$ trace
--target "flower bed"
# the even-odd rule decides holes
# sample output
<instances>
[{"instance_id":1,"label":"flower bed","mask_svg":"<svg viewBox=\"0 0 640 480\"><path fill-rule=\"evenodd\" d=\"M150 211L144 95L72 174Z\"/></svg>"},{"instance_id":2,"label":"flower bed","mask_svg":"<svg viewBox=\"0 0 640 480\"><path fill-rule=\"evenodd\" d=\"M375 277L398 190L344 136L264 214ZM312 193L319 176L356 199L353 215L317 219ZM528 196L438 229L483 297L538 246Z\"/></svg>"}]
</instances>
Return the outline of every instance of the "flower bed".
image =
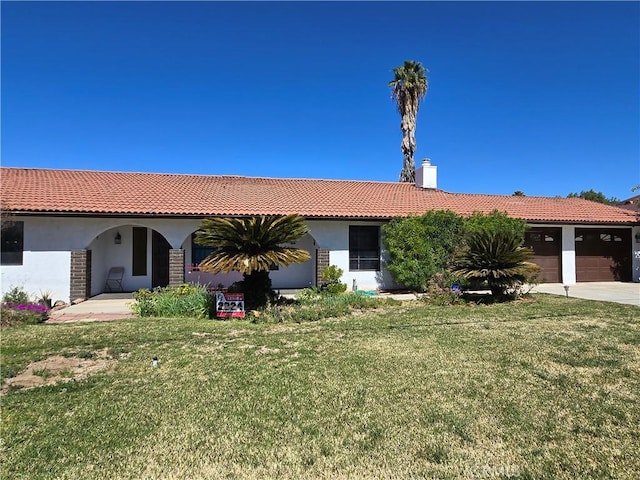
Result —
<instances>
[{"instance_id":1,"label":"flower bed","mask_svg":"<svg viewBox=\"0 0 640 480\"><path fill-rule=\"evenodd\" d=\"M36 303L15 303L7 302L0 305L0 323L2 327L24 324L35 324L44 322L48 317L49 309L44 305Z\"/></svg>"}]
</instances>

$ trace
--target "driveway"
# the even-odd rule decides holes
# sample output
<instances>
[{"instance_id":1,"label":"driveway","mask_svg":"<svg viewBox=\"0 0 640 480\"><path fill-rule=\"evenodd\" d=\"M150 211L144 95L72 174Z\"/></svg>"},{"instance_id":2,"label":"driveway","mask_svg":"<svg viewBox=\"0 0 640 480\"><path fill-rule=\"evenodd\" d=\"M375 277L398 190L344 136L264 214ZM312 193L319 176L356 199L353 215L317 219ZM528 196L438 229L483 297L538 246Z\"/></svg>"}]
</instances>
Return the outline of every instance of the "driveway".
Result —
<instances>
[{"instance_id":1,"label":"driveway","mask_svg":"<svg viewBox=\"0 0 640 480\"><path fill-rule=\"evenodd\" d=\"M640 306L640 283L612 282L586 282L569 285L568 296L585 299L604 301ZM548 283L536 286L533 290L534 293L547 293L565 296L566 293L562 283Z\"/></svg>"}]
</instances>

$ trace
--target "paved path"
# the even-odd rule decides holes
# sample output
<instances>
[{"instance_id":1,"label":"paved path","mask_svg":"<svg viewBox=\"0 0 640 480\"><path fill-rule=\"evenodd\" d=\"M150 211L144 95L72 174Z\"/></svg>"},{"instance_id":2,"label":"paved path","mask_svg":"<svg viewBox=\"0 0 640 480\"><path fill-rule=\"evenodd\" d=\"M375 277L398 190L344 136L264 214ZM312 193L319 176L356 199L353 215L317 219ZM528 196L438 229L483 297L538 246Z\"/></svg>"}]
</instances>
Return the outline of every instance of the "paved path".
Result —
<instances>
[{"instance_id":1,"label":"paved path","mask_svg":"<svg viewBox=\"0 0 640 480\"><path fill-rule=\"evenodd\" d=\"M613 302L640 306L640 283L612 282L586 282L569 285L568 296L573 297L594 300ZM549 283L547 284L540 284L533 289L533 293L546 293L565 296L566 294L563 284L557 283Z\"/></svg>"},{"instance_id":2,"label":"paved path","mask_svg":"<svg viewBox=\"0 0 640 480\"><path fill-rule=\"evenodd\" d=\"M102 321L109 321L135 317L130 308L130 306L134 301L131 293L106 293L98 295L80 303L58 310L52 311L47 323L89 322Z\"/></svg>"}]
</instances>

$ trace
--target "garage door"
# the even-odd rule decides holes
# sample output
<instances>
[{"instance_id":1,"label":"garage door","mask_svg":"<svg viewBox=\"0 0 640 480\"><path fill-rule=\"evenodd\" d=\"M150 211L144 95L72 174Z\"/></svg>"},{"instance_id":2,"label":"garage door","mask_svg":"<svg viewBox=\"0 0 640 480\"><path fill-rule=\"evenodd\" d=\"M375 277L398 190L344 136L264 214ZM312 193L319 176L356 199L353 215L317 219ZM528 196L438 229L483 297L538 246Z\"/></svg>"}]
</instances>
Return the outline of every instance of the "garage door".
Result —
<instances>
[{"instance_id":1,"label":"garage door","mask_svg":"<svg viewBox=\"0 0 640 480\"><path fill-rule=\"evenodd\" d=\"M525 233L525 246L534 250L534 256L531 261L542 268L542 272L539 279L544 283L554 283L561 282L561 228L532 228Z\"/></svg>"},{"instance_id":2,"label":"garage door","mask_svg":"<svg viewBox=\"0 0 640 480\"><path fill-rule=\"evenodd\" d=\"M576 229L575 233L576 271L576 278L578 282L601 281L631 281L631 229Z\"/></svg>"}]
</instances>

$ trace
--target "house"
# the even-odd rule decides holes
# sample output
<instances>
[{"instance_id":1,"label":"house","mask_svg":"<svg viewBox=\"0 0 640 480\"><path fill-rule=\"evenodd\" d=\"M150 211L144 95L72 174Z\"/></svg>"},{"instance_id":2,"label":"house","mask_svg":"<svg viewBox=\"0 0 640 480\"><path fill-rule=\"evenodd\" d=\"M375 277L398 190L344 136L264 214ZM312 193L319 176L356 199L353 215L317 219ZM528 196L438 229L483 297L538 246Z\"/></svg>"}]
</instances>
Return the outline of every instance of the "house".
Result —
<instances>
[{"instance_id":1,"label":"house","mask_svg":"<svg viewBox=\"0 0 640 480\"><path fill-rule=\"evenodd\" d=\"M618 204L618 206L635 211L640 218L640 195L635 196L631 197L621 201Z\"/></svg>"},{"instance_id":2,"label":"house","mask_svg":"<svg viewBox=\"0 0 640 480\"><path fill-rule=\"evenodd\" d=\"M1 168L2 195L0 204L3 214L1 275L3 293L17 285L36 295L41 290L51 290L55 299L71 300L90 297L105 291L105 281L110 267L124 267L123 285L126 291L187 282L227 286L240 278L240 274L214 275L197 270L199 262L209 251L193 242L194 234L204 217L297 214L304 216L310 232L295 245L310 251L311 261L270 272L275 289L317 286L322 269L333 263L344 270L343 281L363 289L387 289L397 287L386 269L380 227L394 217L421 214L431 209L448 209L463 215L497 209L527 221L530 226L525 243L536 251L534 261L543 268L544 281L570 283L589 281L640 281L640 222L633 211L576 198L553 198L450 193L437 189L436 167L426 161L416 170L416 184L392 182L257 178L250 177L14 168Z\"/></svg>"}]
</instances>

